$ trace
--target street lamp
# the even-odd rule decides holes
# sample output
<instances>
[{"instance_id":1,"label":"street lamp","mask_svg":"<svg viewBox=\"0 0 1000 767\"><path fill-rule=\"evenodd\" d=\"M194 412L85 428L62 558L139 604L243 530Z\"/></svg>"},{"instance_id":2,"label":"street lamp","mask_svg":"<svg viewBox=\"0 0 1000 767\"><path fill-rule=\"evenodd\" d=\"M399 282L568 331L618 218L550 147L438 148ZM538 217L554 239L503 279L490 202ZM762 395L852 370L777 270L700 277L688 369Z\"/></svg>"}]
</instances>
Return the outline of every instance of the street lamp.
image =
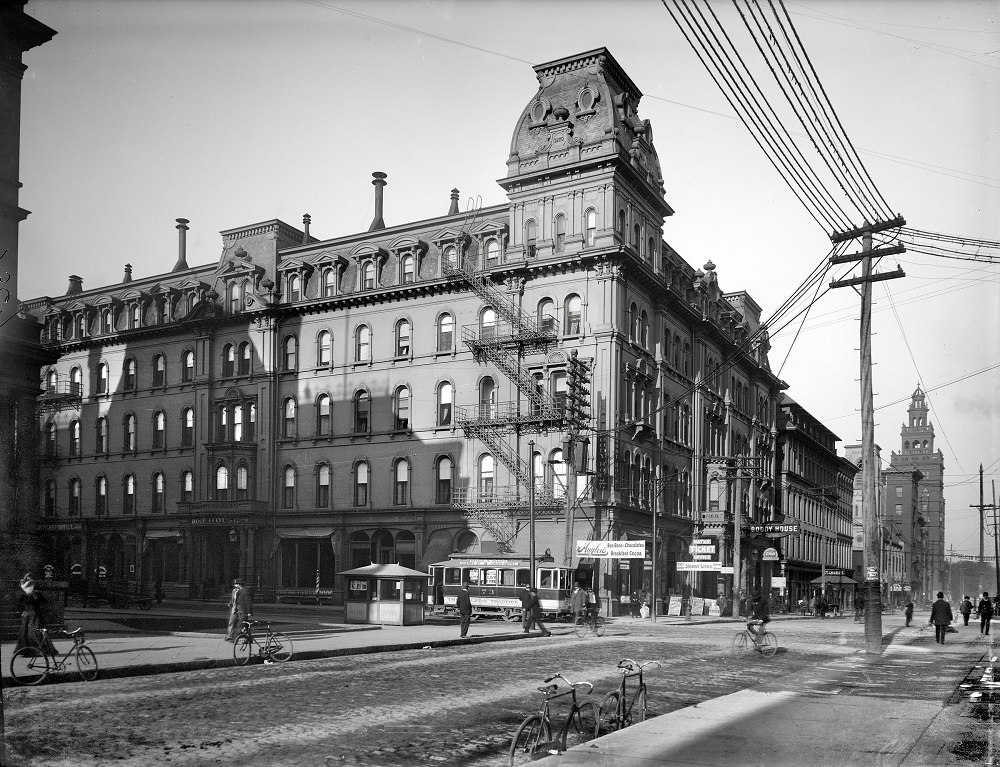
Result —
<instances>
[{"instance_id":1,"label":"street lamp","mask_svg":"<svg viewBox=\"0 0 1000 767\"><path fill-rule=\"evenodd\" d=\"M238 533L234 526L229 532L229 539L231 543L236 543L238 538Z\"/></svg>"}]
</instances>

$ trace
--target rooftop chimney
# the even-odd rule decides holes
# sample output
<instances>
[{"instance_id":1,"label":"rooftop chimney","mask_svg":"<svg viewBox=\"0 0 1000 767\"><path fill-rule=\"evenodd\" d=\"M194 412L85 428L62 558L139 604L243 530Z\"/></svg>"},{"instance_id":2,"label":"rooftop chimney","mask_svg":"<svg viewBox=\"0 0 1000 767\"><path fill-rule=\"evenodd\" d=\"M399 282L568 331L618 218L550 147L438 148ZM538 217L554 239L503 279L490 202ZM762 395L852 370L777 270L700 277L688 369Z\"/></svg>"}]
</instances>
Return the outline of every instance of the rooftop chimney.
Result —
<instances>
[{"instance_id":1,"label":"rooftop chimney","mask_svg":"<svg viewBox=\"0 0 1000 767\"><path fill-rule=\"evenodd\" d=\"M310 236L309 232L309 228L311 221L311 216L307 213L303 215L303 234L302 243L303 245L308 244Z\"/></svg>"},{"instance_id":2,"label":"rooftop chimney","mask_svg":"<svg viewBox=\"0 0 1000 767\"><path fill-rule=\"evenodd\" d=\"M386 228L383 218L383 189L386 185L386 174L382 172L373 172L373 179L372 183L375 187L375 216L369 228L369 232Z\"/></svg>"},{"instance_id":3,"label":"rooftop chimney","mask_svg":"<svg viewBox=\"0 0 1000 767\"><path fill-rule=\"evenodd\" d=\"M182 218L178 218L176 227L179 235L178 242L178 259L171 271L175 272L188 269L188 265L186 261L186 232L188 229L189 220Z\"/></svg>"},{"instance_id":4,"label":"rooftop chimney","mask_svg":"<svg viewBox=\"0 0 1000 767\"><path fill-rule=\"evenodd\" d=\"M450 206L448 215L455 215L459 213L459 191L456 187L451 190L450 201Z\"/></svg>"},{"instance_id":5,"label":"rooftop chimney","mask_svg":"<svg viewBox=\"0 0 1000 767\"><path fill-rule=\"evenodd\" d=\"M68 287L65 295L73 295L82 292L82 278L76 275L70 275Z\"/></svg>"},{"instance_id":6,"label":"rooftop chimney","mask_svg":"<svg viewBox=\"0 0 1000 767\"><path fill-rule=\"evenodd\" d=\"M127 263L124 268L124 275L123 282L127 283L132 281L132 265Z\"/></svg>"}]
</instances>

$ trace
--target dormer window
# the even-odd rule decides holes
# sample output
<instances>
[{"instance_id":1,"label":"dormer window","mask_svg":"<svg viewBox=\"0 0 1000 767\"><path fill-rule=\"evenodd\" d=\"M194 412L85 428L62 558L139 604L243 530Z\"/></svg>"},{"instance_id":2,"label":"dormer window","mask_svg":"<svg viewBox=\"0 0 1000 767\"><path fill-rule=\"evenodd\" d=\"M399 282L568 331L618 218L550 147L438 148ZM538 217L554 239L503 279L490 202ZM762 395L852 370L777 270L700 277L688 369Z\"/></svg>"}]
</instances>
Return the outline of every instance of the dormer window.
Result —
<instances>
[{"instance_id":1,"label":"dormer window","mask_svg":"<svg viewBox=\"0 0 1000 767\"><path fill-rule=\"evenodd\" d=\"M231 313L235 314L241 311L242 304L242 290L240 282L232 282L229 286L229 308Z\"/></svg>"},{"instance_id":2,"label":"dormer window","mask_svg":"<svg viewBox=\"0 0 1000 767\"><path fill-rule=\"evenodd\" d=\"M323 291L324 297L330 297L336 295L336 270L332 268L328 268L323 271Z\"/></svg>"},{"instance_id":3,"label":"dormer window","mask_svg":"<svg viewBox=\"0 0 1000 767\"><path fill-rule=\"evenodd\" d=\"M485 262L487 267L492 267L499 264L499 242L495 239L489 239L486 244L486 257Z\"/></svg>"},{"instance_id":4,"label":"dormer window","mask_svg":"<svg viewBox=\"0 0 1000 767\"><path fill-rule=\"evenodd\" d=\"M135 329L141 327L141 309L139 303L132 304L130 315L130 328Z\"/></svg>"},{"instance_id":5,"label":"dormer window","mask_svg":"<svg viewBox=\"0 0 1000 767\"><path fill-rule=\"evenodd\" d=\"M363 290L371 290L375 288L375 264L371 261L366 261L362 267L362 282L361 286Z\"/></svg>"},{"instance_id":6,"label":"dormer window","mask_svg":"<svg viewBox=\"0 0 1000 767\"><path fill-rule=\"evenodd\" d=\"M297 302L301 299L301 278L297 275L291 275L288 279L288 302L292 303Z\"/></svg>"},{"instance_id":7,"label":"dormer window","mask_svg":"<svg viewBox=\"0 0 1000 767\"><path fill-rule=\"evenodd\" d=\"M112 309L104 309L101 313L101 334L109 334L113 332Z\"/></svg>"},{"instance_id":8,"label":"dormer window","mask_svg":"<svg viewBox=\"0 0 1000 767\"><path fill-rule=\"evenodd\" d=\"M411 255L402 256L400 267L400 284L412 284L415 280L415 258Z\"/></svg>"}]
</instances>

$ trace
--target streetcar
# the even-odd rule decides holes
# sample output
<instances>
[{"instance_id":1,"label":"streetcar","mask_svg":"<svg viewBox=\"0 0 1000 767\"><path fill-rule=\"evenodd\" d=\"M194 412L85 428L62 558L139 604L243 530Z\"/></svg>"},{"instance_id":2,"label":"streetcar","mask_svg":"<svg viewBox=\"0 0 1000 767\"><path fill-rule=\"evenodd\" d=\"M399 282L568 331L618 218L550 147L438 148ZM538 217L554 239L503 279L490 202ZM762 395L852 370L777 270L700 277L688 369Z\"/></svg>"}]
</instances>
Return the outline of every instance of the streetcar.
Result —
<instances>
[{"instance_id":1,"label":"streetcar","mask_svg":"<svg viewBox=\"0 0 1000 767\"><path fill-rule=\"evenodd\" d=\"M429 565L428 606L432 609L455 610L458 592L463 582L468 582L474 616L498 618L509 621L521 620L521 597L529 581L530 563L528 557L498 554L486 556L476 555L452 554L448 560ZM576 574L574 569L555 565L551 559L536 559L535 580L543 616L558 618L570 614L569 600Z\"/></svg>"}]
</instances>

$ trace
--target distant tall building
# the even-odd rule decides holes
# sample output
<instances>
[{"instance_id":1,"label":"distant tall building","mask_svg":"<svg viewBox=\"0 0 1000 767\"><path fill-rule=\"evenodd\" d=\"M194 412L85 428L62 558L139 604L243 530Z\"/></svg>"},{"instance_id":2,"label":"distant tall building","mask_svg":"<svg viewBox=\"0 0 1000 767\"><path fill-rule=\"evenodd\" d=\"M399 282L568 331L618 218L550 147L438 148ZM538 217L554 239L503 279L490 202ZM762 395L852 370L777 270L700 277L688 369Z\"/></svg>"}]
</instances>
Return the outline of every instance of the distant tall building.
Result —
<instances>
[{"instance_id":1,"label":"distant tall building","mask_svg":"<svg viewBox=\"0 0 1000 767\"><path fill-rule=\"evenodd\" d=\"M944 555L945 521L945 501L943 491L944 461L942 452L934 447L934 429L928 418L929 410L925 394L919 386L912 394L908 412L908 422L901 429L901 452L891 452L890 470L901 473L902 480L893 482L888 472L886 482L886 516L911 507L916 511L915 542L923 545L916 546L911 562L916 581L920 584L920 591L929 594L948 587ZM912 472L919 472L920 476L916 478Z\"/></svg>"},{"instance_id":2,"label":"distant tall building","mask_svg":"<svg viewBox=\"0 0 1000 767\"><path fill-rule=\"evenodd\" d=\"M702 521L705 459L739 450L771 462L778 379L770 370L760 308L746 292L722 292L714 263L694 268L663 240L668 204L651 126L637 112L642 93L603 47L535 67L538 86L512 123L502 204L461 212L458 189L442 197L441 216L389 225L385 173L374 173L375 213L370 229L317 239L306 215L301 229L275 219L223 230L218 259L189 267L185 220L180 218L177 260L164 254L160 274L136 277L126 264L121 283L88 288L73 274L64 295L35 298L24 306L45 325L43 342L59 359L42 371L40 524L46 557L62 571L75 565L136 586L161 581L166 592L179 597L216 593L237 573L274 598L344 597L341 570L380 561L424 569L456 552L492 557L529 553L529 496L534 498L536 551L616 596L651 587L652 566L640 557L613 563L577 553L576 540L644 540L647 559L656 530L658 589L663 597L689 586L715 597L719 573L677 575ZM768 520L768 491L748 484L748 521ZM484 562L482 583L498 576Z\"/></svg>"}]
</instances>

